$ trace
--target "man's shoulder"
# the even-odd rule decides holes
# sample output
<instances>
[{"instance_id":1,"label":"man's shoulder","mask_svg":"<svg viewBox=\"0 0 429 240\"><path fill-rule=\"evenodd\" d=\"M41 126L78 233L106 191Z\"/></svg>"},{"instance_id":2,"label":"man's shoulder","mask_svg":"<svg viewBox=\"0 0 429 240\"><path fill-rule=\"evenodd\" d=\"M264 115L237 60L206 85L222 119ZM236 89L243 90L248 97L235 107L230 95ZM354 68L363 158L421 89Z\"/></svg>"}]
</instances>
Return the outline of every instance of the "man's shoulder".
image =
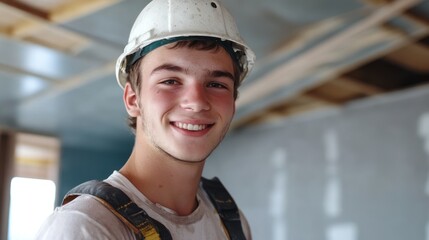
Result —
<instances>
[{"instance_id":1,"label":"man's shoulder","mask_svg":"<svg viewBox=\"0 0 429 240\"><path fill-rule=\"evenodd\" d=\"M57 208L55 210L48 218L42 226L36 239L118 239L119 236L124 239L134 239L134 237L127 227L109 210L90 195L82 195L65 205Z\"/></svg>"},{"instance_id":2,"label":"man's shoulder","mask_svg":"<svg viewBox=\"0 0 429 240\"><path fill-rule=\"evenodd\" d=\"M83 215L91 218L98 219L99 216L104 217L108 217L113 214L105 207L91 195L84 194L77 197L73 200L66 204L55 209L55 213L60 214L66 214L73 213L77 214L79 213Z\"/></svg>"}]
</instances>

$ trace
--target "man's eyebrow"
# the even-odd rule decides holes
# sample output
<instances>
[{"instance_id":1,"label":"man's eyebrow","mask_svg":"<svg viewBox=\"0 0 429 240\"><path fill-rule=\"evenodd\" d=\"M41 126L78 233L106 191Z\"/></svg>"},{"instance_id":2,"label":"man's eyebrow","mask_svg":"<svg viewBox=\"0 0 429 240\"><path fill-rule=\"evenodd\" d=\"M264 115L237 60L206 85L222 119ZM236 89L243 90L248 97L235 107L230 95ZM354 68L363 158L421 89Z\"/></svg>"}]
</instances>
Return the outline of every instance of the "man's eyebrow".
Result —
<instances>
[{"instance_id":1,"label":"man's eyebrow","mask_svg":"<svg viewBox=\"0 0 429 240\"><path fill-rule=\"evenodd\" d=\"M213 77L217 78L218 77L224 77L229 78L234 81L234 75L227 71L215 70L214 71L210 71L210 75Z\"/></svg>"},{"instance_id":2,"label":"man's eyebrow","mask_svg":"<svg viewBox=\"0 0 429 240\"><path fill-rule=\"evenodd\" d=\"M167 71L180 72L185 72L187 71L183 68L179 66L172 64L167 63L159 66L152 70L151 75L157 72L165 70Z\"/></svg>"},{"instance_id":3,"label":"man's eyebrow","mask_svg":"<svg viewBox=\"0 0 429 240\"><path fill-rule=\"evenodd\" d=\"M170 63L166 63L159 66L152 70L151 75L161 71L168 71L185 73L189 72L185 69L181 67ZM233 74L228 71L218 70L209 70L208 72L210 77L217 78L224 77L229 78L234 81L234 77Z\"/></svg>"}]
</instances>

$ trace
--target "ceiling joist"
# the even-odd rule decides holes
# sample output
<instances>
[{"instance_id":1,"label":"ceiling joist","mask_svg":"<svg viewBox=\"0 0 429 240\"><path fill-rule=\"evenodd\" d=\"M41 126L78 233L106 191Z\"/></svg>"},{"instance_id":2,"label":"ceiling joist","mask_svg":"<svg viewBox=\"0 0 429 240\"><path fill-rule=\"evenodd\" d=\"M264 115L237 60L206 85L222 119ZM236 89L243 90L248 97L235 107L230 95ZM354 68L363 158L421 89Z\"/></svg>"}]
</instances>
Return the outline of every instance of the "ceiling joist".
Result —
<instances>
[{"instance_id":1,"label":"ceiling joist","mask_svg":"<svg viewBox=\"0 0 429 240\"><path fill-rule=\"evenodd\" d=\"M414 9L410 9L406 11L402 14L410 20L427 28L429 28L429 19L426 17L425 17Z\"/></svg>"},{"instance_id":2,"label":"ceiling joist","mask_svg":"<svg viewBox=\"0 0 429 240\"><path fill-rule=\"evenodd\" d=\"M8 9L9 12L16 12L16 17L14 22L13 17L9 17L7 23L1 24L4 20L0 20L0 25L7 25L0 32L8 37L27 41L48 47L60 51L72 54L76 53L88 46L91 40L79 34L63 28L56 24L68 21L99 10L116 3L121 0L94 0L90 1L82 0L65 2L49 9L42 9L32 5L38 3L29 1L27 2L12 0L0 0L0 7Z\"/></svg>"},{"instance_id":3,"label":"ceiling joist","mask_svg":"<svg viewBox=\"0 0 429 240\"><path fill-rule=\"evenodd\" d=\"M84 0L78 1L73 1L68 4L59 7L55 9L48 13L46 20L57 23L61 22L65 22L91 13L120 2L120 0L90 0L92 1Z\"/></svg>"},{"instance_id":4,"label":"ceiling joist","mask_svg":"<svg viewBox=\"0 0 429 240\"><path fill-rule=\"evenodd\" d=\"M52 49L70 54L74 54L89 45L90 41L89 39L74 32L62 28L49 22L44 19L32 14L31 12L22 12L24 11L4 4L4 0L0 0L0 5L2 9L6 9L13 14L10 15L15 17L9 17L7 24L1 24L3 19L0 19L0 24L3 25L6 30L1 32L3 34L7 37L21 40L22 41L26 41L47 47Z\"/></svg>"},{"instance_id":5,"label":"ceiling joist","mask_svg":"<svg viewBox=\"0 0 429 240\"><path fill-rule=\"evenodd\" d=\"M348 29L330 38L318 45L288 62L287 62L260 79L256 81L243 90L240 97L237 102L237 106L240 107L261 99L280 88L290 84L299 79L300 78L293 76L299 76L303 74L318 65L323 64L325 56L329 56L333 52L335 52L338 47L346 43L349 43L355 39L358 34L380 25L419 3L419 0L401 0L385 6L381 7L372 14Z\"/></svg>"},{"instance_id":6,"label":"ceiling joist","mask_svg":"<svg viewBox=\"0 0 429 240\"><path fill-rule=\"evenodd\" d=\"M4 72L8 74L21 75L25 75L40 79L44 79L43 80L52 84L54 84L58 82L58 80L57 79L49 78L45 76L40 75L35 73L26 71L9 65L0 64L0 72Z\"/></svg>"},{"instance_id":7,"label":"ceiling joist","mask_svg":"<svg viewBox=\"0 0 429 240\"><path fill-rule=\"evenodd\" d=\"M408 69L419 72L424 73L429 73L429 48L420 44L416 43L412 43L397 50L391 53L386 56L389 60L397 64L399 64Z\"/></svg>"},{"instance_id":8,"label":"ceiling joist","mask_svg":"<svg viewBox=\"0 0 429 240\"><path fill-rule=\"evenodd\" d=\"M331 107L331 108L340 106L337 102L329 101L314 95L304 93L284 100L283 103L276 105L272 106L261 113L260 114L247 116L233 121L231 125L231 129L238 129L243 126L256 124L264 122L271 122L279 120L295 115L324 108Z\"/></svg>"},{"instance_id":9,"label":"ceiling joist","mask_svg":"<svg viewBox=\"0 0 429 240\"><path fill-rule=\"evenodd\" d=\"M248 124L270 121L273 117L293 115L302 111L288 111L295 108L312 110L311 106L315 104L319 107L340 106L354 100L389 92L390 91L368 81L353 78L347 75L348 72L366 65L377 59L385 57L416 74L420 71L427 75L429 56L427 50L428 46L418 43L418 40L428 35L429 31L429 21L425 14L417 11L422 9L416 6L422 1L400 1L380 0L376 11L374 11L355 25L317 45L277 68L257 81L255 81L242 91L238 103L239 107L251 103L301 79L305 79L306 73L311 73L313 77L321 72L320 81L303 90L297 95L274 101L266 107L264 112L245 114L235 121L234 127L238 127ZM344 65L338 63L368 49L372 49L375 46L387 46L365 56L363 59ZM407 20L413 30L389 24L390 20L399 18ZM290 44L281 49L285 56L284 51L292 52L297 44ZM322 70L331 67L327 74ZM305 104L301 99L307 99L309 103Z\"/></svg>"},{"instance_id":10,"label":"ceiling joist","mask_svg":"<svg viewBox=\"0 0 429 240\"><path fill-rule=\"evenodd\" d=\"M51 23L59 23L69 21L97 11L103 8L110 6L119 2L123 0L93 0L89 1L85 0L66 1L62 4L57 2L57 6L53 6L53 8L49 8L41 9L34 5L33 6L34 2L29 1L26 3L21 1L13 0L0 0L0 3L2 3L19 10L22 11Z\"/></svg>"},{"instance_id":11,"label":"ceiling joist","mask_svg":"<svg viewBox=\"0 0 429 240\"><path fill-rule=\"evenodd\" d=\"M346 89L350 91L355 91L362 94L369 96L379 94L384 92L384 90L375 86L367 84L351 78L349 77L341 77L332 82L334 83L333 84L339 87L339 88Z\"/></svg>"},{"instance_id":12,"label":"ceiling joist","mask_svg":"<svg viewBox=\"0 0 429 240\"><path fill-rule=\"evenodd\" d=\"M40 21L34 20L26 20L18 22L9 28L9 36L14 38L23 39L28 36L32 35L39 31L43 28L48 27L48 25Z\"/></svg>"},{"instance_id":13,"label":"ceiling joist","mask_svg":"<svg viewBox=\"0 0 429 240\"><path fill-rule=\"evenodd\" d=\"M53 85L53 87L49 88L44 91L40 92L25 99L20 104L30 104L35 101L39 99L52 98L59 95L77 88L96 80L114 73L116 61L112 61L105 64L97 68L88 70L88 71L82 73L67 79L65 79L60 83Z\"/></svg>"},{"instance_id":14,"label":"ceiling joist","mask_svg":"<svg viewBox=\"0 0 429 240\"><path fill-rule=\"evenodd\" d=\"M21 11L42 19L47 19L48 15L47 13L36 8L30 6L20 1L14 0L0 0L0 2L13 8L17 9Z\"/></svg>"}]
</instances>

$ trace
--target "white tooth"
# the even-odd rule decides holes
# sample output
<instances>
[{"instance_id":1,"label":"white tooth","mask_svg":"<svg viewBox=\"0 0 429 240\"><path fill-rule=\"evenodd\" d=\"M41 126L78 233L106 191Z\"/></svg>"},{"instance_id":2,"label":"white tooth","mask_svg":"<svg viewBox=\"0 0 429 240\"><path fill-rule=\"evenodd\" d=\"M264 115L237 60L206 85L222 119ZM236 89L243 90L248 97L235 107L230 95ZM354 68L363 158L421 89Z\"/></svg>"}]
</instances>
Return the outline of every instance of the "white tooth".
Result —
<instances>
[{"instance_id":1,"label":"white tooth","mask_svg":"<svg viewBox=\"0 0 429 240\"><path fill-rule=\"evenodd\" d=\"M176 126L180 128L185 129L191 131L199 131L204 129L208 126L207 125L189 124L186 123L176 122Z\"/></svg>"}]
</instances>

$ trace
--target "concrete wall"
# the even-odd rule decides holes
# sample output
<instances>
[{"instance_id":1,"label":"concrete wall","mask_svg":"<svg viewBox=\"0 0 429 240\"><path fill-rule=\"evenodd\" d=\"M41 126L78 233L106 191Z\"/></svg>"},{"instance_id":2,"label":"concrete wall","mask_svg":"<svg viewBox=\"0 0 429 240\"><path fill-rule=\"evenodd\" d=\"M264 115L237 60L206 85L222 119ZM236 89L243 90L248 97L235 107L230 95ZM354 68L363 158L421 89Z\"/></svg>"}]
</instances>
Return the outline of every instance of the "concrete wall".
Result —
<instances>
[{"instance_id":1,"label":"concrete wall","mask_svg":"<svg viewBox=\"0 0 429 240\"><path fill-rule=\"evenodd\" d=\"M232 132L208 160L204 174L206 177L219 176L235 198L246 215L251 225L254 239L297 240L378 240L382 239L397 240L420 240L429 239L427 235L429 216L429 186L427 182L429 166L429 88L418 89L363 101L348 106L341 110L324 110L295 117L271 124L257 126Z\"/></svg>"}]
</instances>

